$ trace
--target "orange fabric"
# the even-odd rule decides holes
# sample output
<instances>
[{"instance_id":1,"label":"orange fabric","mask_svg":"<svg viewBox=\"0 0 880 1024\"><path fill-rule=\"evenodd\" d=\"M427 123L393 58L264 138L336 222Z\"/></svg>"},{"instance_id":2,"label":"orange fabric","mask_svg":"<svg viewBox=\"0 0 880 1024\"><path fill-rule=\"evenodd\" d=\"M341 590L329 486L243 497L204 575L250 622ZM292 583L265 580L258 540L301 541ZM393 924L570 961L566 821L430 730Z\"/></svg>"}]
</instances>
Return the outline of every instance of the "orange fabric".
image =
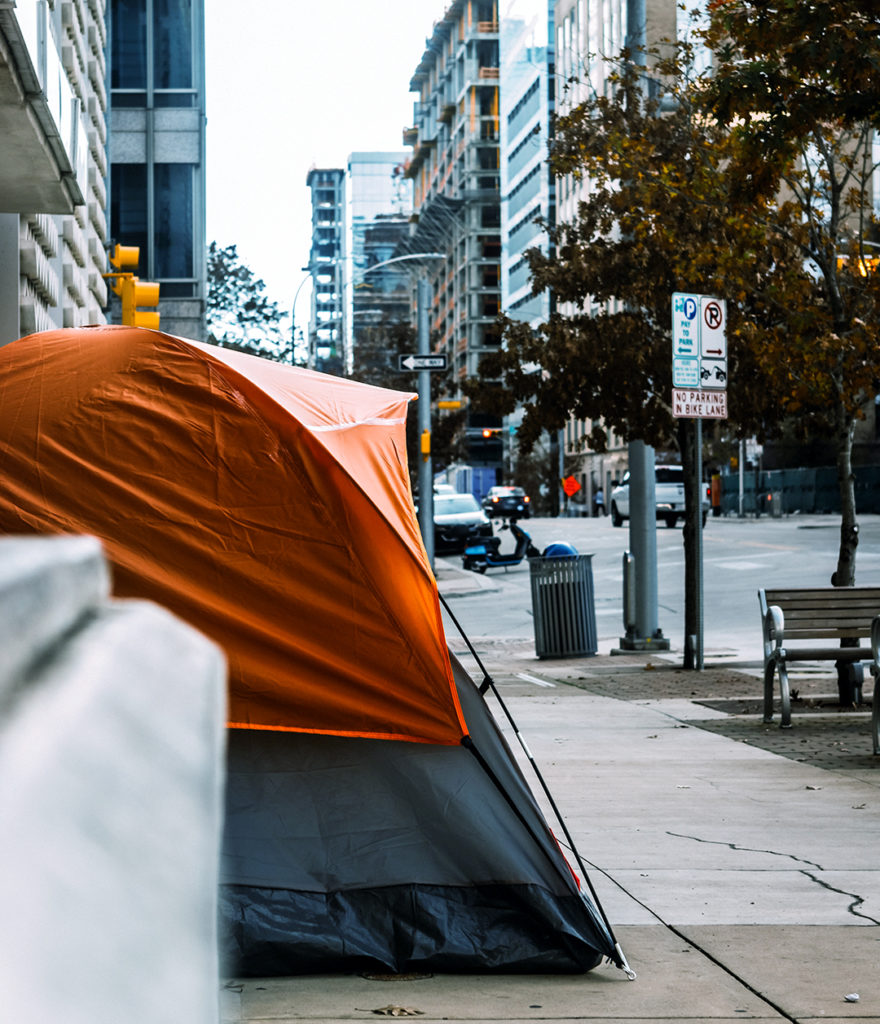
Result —
<instances>
[{"instance_id":1,"label":"orange fabric","mask_svg":"<svg viewBox=\"0 0 880 1024\"><path fill-rule=\"evenodd\" d=\"M87 532L101 538L113 567L115 594L151 598L218 641L230 662L230 725L452 744L467 732L454 688L437 595L414 513L406 464L405 421L410 394L388 391L139 328L102 327L60 330L29 336L0 349L0 451L4 477L0 493L0 531L7 533Z\"/></svg>"}]
</instances>

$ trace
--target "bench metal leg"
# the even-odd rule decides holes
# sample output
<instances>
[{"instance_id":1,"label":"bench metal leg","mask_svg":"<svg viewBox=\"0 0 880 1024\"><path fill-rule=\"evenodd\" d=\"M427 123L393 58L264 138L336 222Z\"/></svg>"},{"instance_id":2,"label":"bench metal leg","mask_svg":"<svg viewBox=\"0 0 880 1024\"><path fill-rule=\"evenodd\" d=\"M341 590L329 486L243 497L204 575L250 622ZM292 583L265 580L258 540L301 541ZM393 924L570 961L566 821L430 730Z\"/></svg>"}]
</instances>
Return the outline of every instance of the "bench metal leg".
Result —
<instances>
[{"instance_id":1,"label":"bench metal leg","mask_svg":"<svg viewBox=\"0 0 880 1024\"><path fill-rule=\"evenodd\" d=\"M781 715L780 728L791 728L791 709L789 683L787 672L784 662L770 659L765 666L764 675L764 709L763 722L770 723L773 719L773 688L774 674L778 670L781 705Z\"/></svg>"},{"instance_id":2,"label":"bench metal leg","mask_svg":"<svg viewBox=\"0 0 880 1024\"><path fill-rule=\"evenodd\" d=\"M774 679L775 665L773 661L766 661L764 668L764 707L763 722L768 723L772 722L773 716L773 683Z\"/></svg>"},{"instance_id":3,"label":"bench metal leg","mask_svg":"<svg viewBox=\"0 0 880 1024\"><path fill-rule=\"evenodd\" d=\"M880 754L880 679L875 677L872 705L872 729L873 751L874 755Z\"/></svg>"}]
</instances>

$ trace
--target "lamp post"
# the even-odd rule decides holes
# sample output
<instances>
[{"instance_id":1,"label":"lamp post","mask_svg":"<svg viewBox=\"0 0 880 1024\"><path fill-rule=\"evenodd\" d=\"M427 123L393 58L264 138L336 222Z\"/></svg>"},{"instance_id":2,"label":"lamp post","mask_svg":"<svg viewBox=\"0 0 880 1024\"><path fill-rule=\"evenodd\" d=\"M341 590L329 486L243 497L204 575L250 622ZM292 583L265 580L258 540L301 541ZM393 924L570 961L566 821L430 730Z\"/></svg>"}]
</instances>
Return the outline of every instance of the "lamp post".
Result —
<instances>
[{"instance_id":1,"label":"lamp post","mask_svg":"<svg viewBox=\"0 0 880 1024\"><path fill-rule=\"evenodd\" d=\"M434 571L433 492L433 478L430 446L431 430L430 386L430 370L420 370L418 374L418 427L423 446L418 476L419 494L419 523L430 568ZM418 355L430 355L429 311L430 307L430 283L423 272L418 278L417 307ZM406 254L372 265L364 270L364 275L387 266L408 261L435 259L446 259L446 253L426 252Z\"/></svg>"},{"instance_id":2,"label":"lamp post","mask_svg":"<svg viewBox=\"0 0 880 1024\"><path fill-rule=\"evenodd\" d=\"M306 273L296 290L293 300L291 317L292 321L291 328L291 363L294 362L296 343L296 328L295 313L296 305L299 294L306 282L310 280L312 276L312 272L311 268L302 268ZM307 337L307 362L310 368L314 369L310 341Z\"/></svg>"}]
</instances>

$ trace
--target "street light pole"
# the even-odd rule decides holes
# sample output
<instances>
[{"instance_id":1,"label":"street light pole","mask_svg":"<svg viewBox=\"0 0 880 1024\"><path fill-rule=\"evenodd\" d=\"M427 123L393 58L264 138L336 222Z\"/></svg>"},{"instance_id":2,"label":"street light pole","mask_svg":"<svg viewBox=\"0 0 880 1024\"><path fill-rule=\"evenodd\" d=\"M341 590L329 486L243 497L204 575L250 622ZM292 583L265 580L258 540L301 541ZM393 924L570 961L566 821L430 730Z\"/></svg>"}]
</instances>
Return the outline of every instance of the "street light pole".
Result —
<instances>
[{"instance_id":1,"label":"street light pole","mask_svg":"<svg viewBox=\"0 0 880 1024\"><path fill-rule=\"evenodd\" d=\"M655 453L653 447L636 438L628 443L628 461L630 476L630 500L629 541L634 563L635 587L635 636L631 636L627 623L627 636L621 638L620 645L622 649L648 649L669 650L669 643L659 626L658 579L657 566ZM641 64L646 63L646 0L627 0L627 45L631 59Z\"/></svg>"},{"instance_id":2,"label":"street light pole","mask_svg":"<svg viewBox=\"0 0 880 1024\"><path fill-rule=\"evenodd\" d=\"M430 567L434 570L433 493L433 477L431 447L430 370L420 370L418 376L418 422L421 452L421 461L419 465L419 517L422 536ZM430 283L424 275L418 279L418 352L421 356L430 354L429 310L430 306Z\"/></svg>"},{"instance_id":3,"label":"street light pole","mask_svg":"<svg viewBox=\"0 0 880 1024\"><path fill-rule=\"evenodd\" d=\"M291 363L294 363L296 343L296 329L295 312L297 300L300 292L304 285L311 279L312 275L311 268L302 268L306 273L296 290L293 300L291 317L292 321L291 326ZM307 362L310 368L313 368L313 361L311 358L311 349L308 337L307 338Z\"/></svg>"},{"instance_id":4,"label":"street light pole","mask_svg":"<svg viewBox=\"0 0 880 1024\"><path fill-rule=\"evenodd\" d=\"M431 411L430 370L420 370L418 374L418 427L420 442L420 461L418 469L419 504L419 524L430 568L434 570L433 493L433 478L431 452ZM430 355L430 330L429 326L430 296L430 284L426 275L420 272L417 289L417 317L418 351L419 355ZM363 271L364 275L391 265L408 261L446 258L446 253L427 252L407 254L374 264Z\"/></svg>"}]
</instances>

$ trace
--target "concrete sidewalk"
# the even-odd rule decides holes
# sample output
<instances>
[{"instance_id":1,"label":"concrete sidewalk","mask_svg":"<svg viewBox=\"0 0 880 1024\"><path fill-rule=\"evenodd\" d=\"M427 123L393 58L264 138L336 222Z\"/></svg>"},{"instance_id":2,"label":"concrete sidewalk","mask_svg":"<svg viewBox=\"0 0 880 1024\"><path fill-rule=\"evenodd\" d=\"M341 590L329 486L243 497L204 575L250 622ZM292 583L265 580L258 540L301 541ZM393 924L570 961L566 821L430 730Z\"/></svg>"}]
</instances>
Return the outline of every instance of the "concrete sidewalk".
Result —
<instances>
[{"instance_id":1,"label":"concrete sidewalk","mask_svg":"<svg viewBox=\"0 0 880 1024\"><path fill-rule=\"evenodd\" d=\"M633 982L611 965L580 976L340 976L231 980L221 992L223 1022L365 1021L411 1009L424 1021L803 1021L880 1021L880 758L872 757L868 710L841 710L834 705L835 683L828 673L804 673L790 731L761 723L761 683L752 666L685 673L677 667L677 656L636 655L544 660L535 658L532 638L500 641L478 637L476 651L521 729L574 839L617 937L638 978ZM493 586L484 578L439 567L440 591ZM544 808L551 826L560 835L550 808ZM522 757L528 779L535 775Z\"/></svg>"}]
</instances>

